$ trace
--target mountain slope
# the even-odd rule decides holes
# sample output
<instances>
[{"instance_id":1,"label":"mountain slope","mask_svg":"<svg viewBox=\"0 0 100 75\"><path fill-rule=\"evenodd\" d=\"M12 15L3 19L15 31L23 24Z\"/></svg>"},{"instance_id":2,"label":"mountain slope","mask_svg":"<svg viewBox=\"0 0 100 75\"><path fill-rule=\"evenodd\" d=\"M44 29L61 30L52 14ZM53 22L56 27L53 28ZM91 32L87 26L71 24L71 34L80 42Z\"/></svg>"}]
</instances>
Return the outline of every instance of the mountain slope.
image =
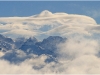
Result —
<instances>
[{"instance_id":1,"label":"mountain slope","mask_svg":"<svg viewBox=\"0 0 100 75\"><path fill-rule=\"evenodd\" d=\"M66 41L66 39L58 36L49 36L49 37L40 42L36 42L36 41L35 37L34 39L29 38L20 48L22 50L26 52L27 53L32 53L40 55L43 54L47 54L54 55L55 50L57 49L57 45Z\"/></svg>"},{"instance_id":2,"label":"mountain slope","mask_svg":"<svg viewBox=\"0 0 100 75\"><path fill-rule=\"evenodd\" d=\"M14 47L14 41L10 38L4 37L4 36L0 34L0 50L2 51L11 50L9 49L14 49L15 45Z\"/></svg>"}]
</instances>

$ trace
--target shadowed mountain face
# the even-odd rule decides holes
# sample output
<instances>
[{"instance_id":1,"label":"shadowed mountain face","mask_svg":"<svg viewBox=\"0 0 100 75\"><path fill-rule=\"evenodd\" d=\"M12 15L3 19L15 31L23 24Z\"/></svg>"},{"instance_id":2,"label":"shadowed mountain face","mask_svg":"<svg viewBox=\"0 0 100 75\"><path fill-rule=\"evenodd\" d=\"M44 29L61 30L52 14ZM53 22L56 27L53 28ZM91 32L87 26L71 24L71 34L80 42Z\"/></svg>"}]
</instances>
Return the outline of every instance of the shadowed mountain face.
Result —
<instances>
[{"instance_id":1,"label":"shadowed mountain face","mask_svg":"<svg viewBox=\"0 0 100 75\"><path fill-rule=\"evenodd\" d=\"M26 40L23 36L22 38L17 38L15 39L15 43L16 49L19 49L23 44Z\"/></svg>"},{"instance_id":2,"label":"shadowed mountain face","mask_svg":"<svg viewBox=\"0 0 100 75\"><path fill-rule=\"evenodd\" d=\"M51 36L47 38L40 42L38 42L36 38L31 38L27 39L27 40L20 48L20 49L25 51L27 53L34 53L39 55L43 54L47 54L54 55L54 51L57 49L57 45L60 43L62 43L67 39L57 36Z\"/></svg>"},{"instance_id":3,"label":"shadowed mountain face","mask_svg":"<svg viewBox=\"0 0 100 75\"><path fill-rule=\"evenodd\" d=\"M8 43L13 44L14 42L11 38L5 37L4 36L0 34L0 41L4 41Z\"/></svg>"},{"instance_id":4,"label":"shadowed mountain face","mask_svg":"<svg viewBox=\"0 0 100 75\"><path fill-rule=\"evenodd\" d=\"M27 39L23 38L18 38L15 40L14 41L10 38L8 38L2 35L0 35L0 50L6 52L8 52L1 58L8 60L12 62L16 62L23 61L25 58L26 57L22 58L17 57L17 55L19 51L19 50L23 52L28 55L31 54L40 55L45 54L46 55L50 55L54 57L56 57L57 56L55 52L57 49L57 45L66 41L66 38L63 38L59 36L50 36L42 41L41 42L37 42L39 41L34 37L31 37ZM46 60L49 61L53 60L53 59L51 56L50 59ZM29 55L28 57L30 57Z\"/></svg>"},{"instance_id":5,"label":"shadowed mountain face","mask_svg":"<svg viewBox=\"0 0 100 75\"><path fill-rule=\"evenodd\" d=\"M2 35L0 35L0 50L4 51L9 50L14 48L14 41L10 38L5 37Z\"/></svg>"}]
</instances>

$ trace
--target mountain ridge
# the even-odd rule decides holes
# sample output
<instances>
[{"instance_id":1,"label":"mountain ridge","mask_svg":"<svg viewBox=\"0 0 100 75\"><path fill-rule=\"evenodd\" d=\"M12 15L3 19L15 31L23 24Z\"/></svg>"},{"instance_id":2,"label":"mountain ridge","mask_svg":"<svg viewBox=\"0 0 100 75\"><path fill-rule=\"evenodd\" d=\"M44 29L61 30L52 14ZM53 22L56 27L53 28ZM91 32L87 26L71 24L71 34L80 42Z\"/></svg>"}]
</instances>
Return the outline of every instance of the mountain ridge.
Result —
<instances>
[{"instance_id":1,"label":"mountain ridge","mask_svg":"<svg viewBox=\"0 0 100 75\"><path fill-rule=\"evenodd\" d=\"M63 38L59 36L49 36L49 37L42 40L43 41L38 41L35 37L31 37L26 39L24 38L19 38L15 40L17 41L13 41L12 38L10 38L8 39L9 38L2 35L0 35L0 40L1 40L3 41L0 41L0 47L1 51L5 51L19 49L24 51L25 53L30 54L31 53L39 55L44 54L48 54L53 55L55 50L57 49L57 45L61 43L64 43L66 40L66 38ZM6 40L2 40L3 39L7 39Z\"/></svg>"}]
</instances>

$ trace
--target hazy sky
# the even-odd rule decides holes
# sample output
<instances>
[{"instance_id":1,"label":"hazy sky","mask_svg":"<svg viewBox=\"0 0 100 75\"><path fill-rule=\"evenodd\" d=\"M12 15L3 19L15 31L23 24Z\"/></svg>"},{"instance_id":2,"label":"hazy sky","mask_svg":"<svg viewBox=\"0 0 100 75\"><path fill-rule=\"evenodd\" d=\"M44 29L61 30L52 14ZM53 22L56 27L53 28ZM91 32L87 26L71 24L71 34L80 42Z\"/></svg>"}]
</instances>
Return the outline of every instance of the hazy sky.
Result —
<instances>
[{"instance_id":1,"label":"hazy sky","mask_svg":"<svg viewBox=\"0 0 100 75\"><path fill-rule=\"evenodd\" d=\"M100 24L100 1L1 1L0 4L0 17L16 16L30 16L35 14L39 14L40 12L44 10L48 10L54 13L57 12L65 12L69 14L75 14L86 15L91 17L95 19L97 22L98 23Z\"/></svg>"}]
</instances>

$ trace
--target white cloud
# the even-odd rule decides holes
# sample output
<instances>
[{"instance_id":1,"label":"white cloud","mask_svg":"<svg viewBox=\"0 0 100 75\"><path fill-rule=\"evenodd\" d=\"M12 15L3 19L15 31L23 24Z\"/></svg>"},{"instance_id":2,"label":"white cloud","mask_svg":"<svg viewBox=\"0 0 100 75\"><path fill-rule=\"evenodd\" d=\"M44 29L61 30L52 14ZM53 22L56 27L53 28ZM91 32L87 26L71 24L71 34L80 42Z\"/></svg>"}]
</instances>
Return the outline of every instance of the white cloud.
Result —
<instances>
[{"instance_id":1,"label":"white cloud","mask_svg":"<svg viewBox=\"0 0 100 75\"><path fill-rule=\"evenodd\" d=\"M27 17L1 17L0 20L0 33L5 35L8 36L12 37L16 35L16 37L20 37L21 35L26 37L29 36L33 36L37 37L44 35L53 35L57 34L55 35L65 36L65 37L70 34L76 33L90 35L96 31L96 32L100 32L96 27L99 27L93 18L83 15L69 14L61 12L53 13L49 12L51 11L44 10L46 11L43 11L39 14Z\"/></svg>"},{"instance_id":2,"label":"white cloud","mask_svg":"<svg viewBox=\"0 0 100 75\"><path fill-rule=\"evenodd\" d=\"M32 54L26 55L23 51L19 50L15 50L18 52L14 54L18 55L17 56L16 58L26 58L24 61L17 63L10 63L10 62L3 59L1 60L0 58L0 74L6 74L4 73L9 74L100 74L100 57L97 56L97 54L98 54L100 50L99 48L99 44L96 40L83 37L84 36L75 36L73 39L73 37L69 39L64 43L58 45L58 49L57 51L58 57L56 58L57 62L51 61L53 62L45 62L49 57L49 56L44 54L39 56L37 55ZM12 52L13 54L12 50L5 53L6 56L8 54L6 53L10 53ZM20 59L15 59L18 60ZM28 58L26 57L30 57Z\"/></svg>"},{"instance_id":3,"label":"white cloud","mask_svg":"<svg viewBox=\"0 0 100 75\"><path fill-rule=\"evenodd\" d=\"M0 22L2 22L2 24L0 24L0 32L11 37L16 36L14 37L21 36L34 36L43 35L45 38L44 34L47 35L59 35L67 37L65 36L74 35L69 37L65 43L59 45L57 51L58 57L56 58L54 58L58 61L56 62L53 61L49 63L45 62L49 57L48 55L40 55L40 56L32 54L27 55L27 54L22 51L18 50L17 51L15 54L16 56L16 60L20 59L24 59L24 60L18 63L10 63L9 61L2 59L0 59L0 73L3 74L43 74L57 74L55 73L62 74L60 73L67 74L100 74L100 57L97 56L100 51L99 47L100 43L99 45L100 40L98 41L96 41L93 37L92 39L92 34L96 33L100 33L100 27L95 21L95 20L87 16L71 14L61 13L52 13L48 11L45 11L37 15L35 15L28 17L14 17L6 18L8 17L2 18L0 18ZM12 50L5 53L4 52L0 52L0 57L2 57L10 55L14 52ZM45 31L41 31L46 27L44 26L49 26L50 28ZM84 37L84 35L87 35L91 37ZM98 36L97 36L98 38L100 37ZM43 28L42 30L40 29ZM14 57L13 58L14 60Z\"/></svg>"},{"instance_id":4,"label":"white cloud","mask_svg":"<svg viewBox=\"0 0 100 75\"><path fill-rule=\"evenodd\" d=\"M0 52L0 56L1 58L4 54L1 50Z\"/></svg>"},{"instance_id":5,"label":"white cloud","mask_svg":"<svg viewBox=\"0 0 100 75\"><path fill-rule=\"evenodd\" d=\"M100 70L100 66L99 62L100 64L100 59L97 55L100 51L99 47L99 43L95 40L89 38L79 37L81 36L76 36L74 39L73 37L68 40L67 40L65 44L61 44L58 49L59 49L57 53L59 54L58 61L62 63L64 69L65 69L67 70L63 72L65 73L76 74L100 74L99 68Z\"/></svg>"}]
</instances>

